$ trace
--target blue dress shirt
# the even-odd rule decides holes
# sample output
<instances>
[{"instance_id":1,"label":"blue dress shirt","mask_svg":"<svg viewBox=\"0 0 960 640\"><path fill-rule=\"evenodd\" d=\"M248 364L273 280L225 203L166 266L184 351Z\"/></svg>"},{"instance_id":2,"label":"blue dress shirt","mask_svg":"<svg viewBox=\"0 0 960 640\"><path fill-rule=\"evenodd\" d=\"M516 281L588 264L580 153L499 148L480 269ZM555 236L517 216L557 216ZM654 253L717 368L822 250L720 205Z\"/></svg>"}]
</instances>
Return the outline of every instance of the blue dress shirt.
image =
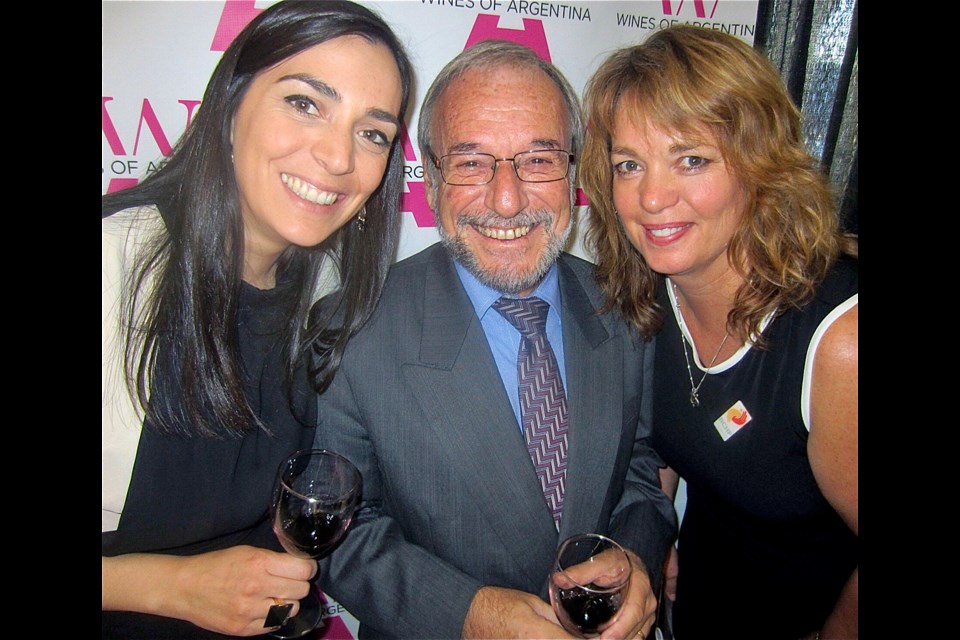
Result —
<instances>
[{"instance_id":1,"label":"blue dress shirt","mask_svg":"<svg viewBox=\"0 0 960 640\"><path fill-rule=\"evenodd\" d=\"M456 270L479 319L489 344L517 421L518 427L522 429L518 388L517 361L521 337L519 331L491 306L504 294L483 284L459 263L455 262ZM550 305L546 323L547 338L556 356L565 390L568 397L570 392L566 380L560 308L560 291L556 265L553 265L544 278L531 295L541 298Z\"/></svg>"}]
</instances>

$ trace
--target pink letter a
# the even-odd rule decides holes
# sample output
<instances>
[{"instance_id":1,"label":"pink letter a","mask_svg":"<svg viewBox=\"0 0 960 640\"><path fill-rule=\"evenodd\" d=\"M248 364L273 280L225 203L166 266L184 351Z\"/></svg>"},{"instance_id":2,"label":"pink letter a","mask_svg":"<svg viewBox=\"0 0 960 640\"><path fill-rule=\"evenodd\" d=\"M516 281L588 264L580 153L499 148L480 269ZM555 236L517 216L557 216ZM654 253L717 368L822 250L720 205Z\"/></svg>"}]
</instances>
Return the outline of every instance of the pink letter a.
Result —
<instances>
[{"instance_id":1,"label":"pink letter a","mask_svg":"<svg viewBox=\"0 0 960 640\"><path fill-rule=\"evenodd\" d=\"M469 36L464 49L466 49L483 40L492 39L499 39L511 41L529 47L541 58L547 61L551 61L549 50L542 22L534 19L523 19L524 26L523 30L499 28L499 15L478 14L475 24Z\"/></svg>"}]
</instances>

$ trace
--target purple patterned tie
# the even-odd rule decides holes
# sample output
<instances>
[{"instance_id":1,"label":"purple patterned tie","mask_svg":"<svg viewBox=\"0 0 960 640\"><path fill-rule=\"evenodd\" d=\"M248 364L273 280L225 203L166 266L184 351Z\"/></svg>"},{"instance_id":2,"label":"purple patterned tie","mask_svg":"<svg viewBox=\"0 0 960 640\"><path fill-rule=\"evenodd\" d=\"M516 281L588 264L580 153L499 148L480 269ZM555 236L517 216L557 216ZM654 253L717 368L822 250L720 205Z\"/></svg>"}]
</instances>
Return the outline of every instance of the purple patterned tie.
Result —
<instances>
[{"instance_id":1,"label":"purple patterned tie","mask_svg":"<svg viewBox=\"0 0 960 640\"><path fill-rule=\"evenodd\" d=\"M546 323L549 304L536 296L524 299L500 298L492 306L520 332L521 338L518 356L518 372L519 394L522 424L528 450L540 480L543 492L558 529L562 513L567 455L567 429L568 425L566 397L556 357L546 337Z\"/></svg>"}]
</instances>

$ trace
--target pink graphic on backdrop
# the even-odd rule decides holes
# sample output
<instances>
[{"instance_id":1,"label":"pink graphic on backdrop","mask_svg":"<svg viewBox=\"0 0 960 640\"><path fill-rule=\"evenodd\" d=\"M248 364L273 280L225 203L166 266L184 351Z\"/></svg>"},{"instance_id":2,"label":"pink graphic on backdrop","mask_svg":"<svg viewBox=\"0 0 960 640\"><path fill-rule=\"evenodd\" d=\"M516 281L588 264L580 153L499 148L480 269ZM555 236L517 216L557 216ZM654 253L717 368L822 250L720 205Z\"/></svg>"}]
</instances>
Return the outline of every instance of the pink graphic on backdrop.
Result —
<instances>
[{"instance_id":1,"label":"pink graphic on backdrop","mask_svg":"<svg viewBox=\"0 0 960 640\"><path fill-rule=\"evenodd\" d=\"M135 186L140 181L136 178L112 178L108 184L107 193L111 193Z\"/></svg>"},{"instance_id":2,"label":"pink graphic on backdrop","mask_svg":"<svg viewBox=\"0 0 960 640\"><path fill-rule=\"evenodd\" d=\"M246 25L263 10L255 7L255 0L226 0L221 16L210 50L223 52Z\"/></svg>"},{"instance_id":3,"label":"pink graphic on backdrop","mask_svg":"<svg viewBox=\"0 0 960 640\"><path fill-rule=\"evenodd\" d=\"M133 155L137 155L143 131L143 126L145 123L161 153L165 156L171 155L172 147L170 142L149 99L145 98L142 103L140 115L133 147ZM121 156L127 155L118 132L107 109L107 103L113 101L113 97L102 96L102 131L114 155ZM196 107L200 104L200 100L183 99L176 101L186 108L186 125L189 125Z\"/></svg>"},{"instance_id":4,"label":"pink graphic on backdrop","mask_svg":"<svg viewBox=\"0 0 960 640\"><path fill-rule=\"evenodd\" d=\"M436 226L435 218L433 212L428 205L425 195L425 186L423 181L407 181L408 192L402 193L401 212L411 212L418 227L432 227Z\"/></svg>"},{"instance_id":5,"label":"pink graphic on backdrop","mask_svg":"<svg viewBox=\"0 0 960 640\"><path fill-rule=\"evenodd\" d=\"M106 97L102 96L102 131L106 138L113 154L123 156L126 152L122 144L119 136L106 107L107 102L113 101L114 97Z\"/></svg>"},{"instance_id":6,"label":"pink graphic on backdrop","mask_svg":"<svg viewBox=\"0 0 960 640\"><path fill-rule=\"evenodd\" d=\"M172 147L165 133L162 128L155 112L148 99L144 98L133 149L133 155L137 155L143 124L146 123L161 153L165 156L169 156L172 151Z\"/></svg>"},{"instance_id":7,"label":"pink graphic on backdrop","mask_svg":"<svg viewBox=\"0 0 960 640\"><path fill-rule=\"evenodd\" d=\"M693 0L695 13L698 18L713 18L720 0L714 0L713 5L709 16L707 16L704 0ZM677 5L676 12L672 12L672 0L662 0L662 6L664 15L675 15L679 16L685 0L680 0Z\"/></svg>"},{"instance_id":8,"label":"pink graphic on backdrop","mask_svg":"<svg viewBox=\"0 0 960 640\"><path fill-rule=\"evenodd\" d=\"M191 122L193 113L196 108L201 102L200 100L192 100L182 99L177 101L186 107L187 111L186 126L189 126Z\"/></svg>"},{"instance_id":9,"label":"pink graphic on backdrop","mask_svg":"<svg viewBox=\"0 0 960 640\"><path fill-rule=\"evenodd\" d=\"M404 157L407 162L417 162L418 160L408 131L404 123L401 126L401 141Z\"/></svg>"},{"instance_id":10,"label":"pink graphic on backdrop","mask_svg":"<svg viewBox=\"0 0 960 640\"><path fill-rule=\"evenodd\" d=\"M354 640L354 637L340 616L330 616L323 619L324 625L314 637L318 640Z\"/></svg>"},{"instance_id":11,"label":"pink graphic on backdrop","mask_svg":"<svg viewBox=\"0 0 960 640\"><path fill-rule=\"evenodd\" d=\"M408 190L402 194L401 205L401 212L410 212L419 228L436 226L434 215L426 200L424 182L407 180L406 184ZM402 124L400 141L405 161L411 163L418 163L418 158L406 126Z\"/></svg>"},{"instance_id":12,"label":"pink graphic on backdrop","mask_svg":"<svg viewBox=\"0 0 960 640\"><path fill-rule=\"evenodd\" d=\"M137 154L145 122L160 151L166 156L170 154L172 148L168 138L149 100L145 98L142 104L133 150L133 155ZM113 97L102 96L102 131L114 155L121 156L127 155L118 132L107 109L107 103L113 101ZM182 99L177 101L186 108L186 125L189 125L196 107L200 104L199 100Z\"/></svg>"},{"instance_id":13,"label":"pink graphic on backdrop","mask_svg":"<svg viewBox=\"0 0 960 640\"><path fill-rule=\"evenodd\" d=\"M492 39L502 39L524 45L535 51L540 58L551 62L551 59L542 21L523 18L524 30L499 28L499 15L478 14L476 21L467 41L465 49L483 40Z\"/></svg>"},{"instance_id":14,"label":"pink graphic on backdrop","mask_svg":"<svg viewBox=\"0 0 960 640\"><path fill-rule=\"evenodd\" d=\"M138 152L145 122L161 154L168 157L172 151L172 146L149 100L144 98L142 105L135 138L133 144L134 157ZM126 157L127 153L107 108L107 103L114 101L113 97L102 96L102 131L114 156ZM112 178L107 189L107 194L133 186L139 181L135 178ZM201 100L182 99L177 101L186 108L186 127L190 124L194 112Z\"/></svg>"},{"instance_id":15,"label":"pink graphic on backdrop","mask_svg":"<svg viewBox=\"0 0 960 640\"><path fill-rule=\"evenodd\" d=\"M328 613L323 619L322 627L308 637L312 640L354 640L354 637L340 615L336 615L329 610ZM324 592L317 590L321 605L326 610L332 601ZM336 606L331 609L336 612Z\"/></svg>"}]
</instances>

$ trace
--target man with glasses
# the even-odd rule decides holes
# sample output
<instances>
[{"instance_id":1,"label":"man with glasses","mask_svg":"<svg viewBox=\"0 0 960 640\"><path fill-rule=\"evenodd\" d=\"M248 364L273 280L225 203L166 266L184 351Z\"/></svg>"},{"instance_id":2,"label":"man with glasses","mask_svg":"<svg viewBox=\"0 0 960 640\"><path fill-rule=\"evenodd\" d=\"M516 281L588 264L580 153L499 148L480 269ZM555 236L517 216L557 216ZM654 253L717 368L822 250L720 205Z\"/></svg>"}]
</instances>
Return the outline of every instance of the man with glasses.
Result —
<instances>
[{"instance_id":1,"label":"man with glasses","mask_svg":"<svg viewBox=\"0 0 960 640\"><path fill-rule=\"evenodd\" d=\"M424 165L428 202L435 212L442 242L394 266L375 315L351 340L331 387L321 397L317 445L342 453L359 467L364 483L362 504L343 543L322 565L321 586L361 621L361 637L444 638L567 637L546 599L556 548L568 536L589 531L608 535L630 550L633 572L625 604L604 634L610 637L646 637L653 625L662 560L675 532L675 511L659 487L656 458L648 448L652 351L612 313L599 313L603 303L589 263L562 252L572 227L576 157L583 134L577 96L557 70L523 46L501 41L484 41L461 53L439 73L421 108L418 136Z\"/></svg>"}]
</instances>

